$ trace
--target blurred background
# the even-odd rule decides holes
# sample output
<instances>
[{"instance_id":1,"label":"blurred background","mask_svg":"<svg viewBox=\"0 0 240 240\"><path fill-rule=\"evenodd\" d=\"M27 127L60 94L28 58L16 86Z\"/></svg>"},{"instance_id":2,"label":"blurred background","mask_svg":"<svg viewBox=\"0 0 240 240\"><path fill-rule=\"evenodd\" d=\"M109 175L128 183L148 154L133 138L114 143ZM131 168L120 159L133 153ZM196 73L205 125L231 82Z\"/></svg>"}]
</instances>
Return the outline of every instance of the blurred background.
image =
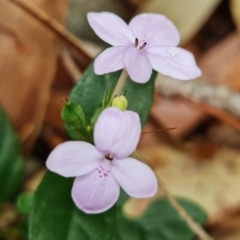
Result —
<instances>
[{"instance_id":1,"label":"blurred background","mask_svg":"<svg viewBox=\"0 0 240 240\"><path fill-rule=\"evenodd\" d=\"M157 132L142 135L137 151L163 181L172 194L189 198L204 208L209 215L205 228L216 240L240 240L240 76L240 4L240 0L92 0L32 0L31 3L61 24L82 41L82 51L77 50L70 44L66 44L66 39L61 40L58 34L37 19L43 15L29 14L29 10L19 6L20 0L0 0L0 102L18 136L25 170L20 186L6 197L0 198L0 240L27 239L27 222L32 196L46 170L45 161L51 150L60 143L68 140L59 114L71 90L80 78L82 73L95 56L106 47L90 28L86 19L86 13L90 11L107 11L114 12L128 22L134 15L144 12L152 12L164 14L174 22L180 32L181 38L180 46L193 53L204 75L193 81L181 82L159 75L156 81L155 95L149 119L142 132L173 127L177 128L173 130ZM133 217L139 216L153 199L136 200L132 198L125 206L126 212ZM1 174L6 168L0 163L0 195L6 178ZM4 125L0 125L0 134L4 135ZM162 196L161 188L157 196Z\"/></svg>"}]
</instances>

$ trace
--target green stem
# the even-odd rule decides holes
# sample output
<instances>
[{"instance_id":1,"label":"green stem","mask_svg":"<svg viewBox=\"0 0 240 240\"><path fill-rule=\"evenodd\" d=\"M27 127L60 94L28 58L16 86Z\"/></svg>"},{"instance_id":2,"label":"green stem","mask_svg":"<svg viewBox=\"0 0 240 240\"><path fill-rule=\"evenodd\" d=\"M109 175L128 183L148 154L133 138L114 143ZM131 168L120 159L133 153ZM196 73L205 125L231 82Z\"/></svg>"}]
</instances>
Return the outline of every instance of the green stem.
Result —
<instances>
[{"instance_id":1,"label":"green stem","mask_svg":"<svg viewBox=\"0 0 240 240\"><path fill-rule=\"evenodd\" d=\"M128 76L128 74L126 70L124 68L117 83L113 92L112 97L111 95L111 99L110 103L112 101L114 97L121 95L121 92Z\"/></svg>"}]
</instances>

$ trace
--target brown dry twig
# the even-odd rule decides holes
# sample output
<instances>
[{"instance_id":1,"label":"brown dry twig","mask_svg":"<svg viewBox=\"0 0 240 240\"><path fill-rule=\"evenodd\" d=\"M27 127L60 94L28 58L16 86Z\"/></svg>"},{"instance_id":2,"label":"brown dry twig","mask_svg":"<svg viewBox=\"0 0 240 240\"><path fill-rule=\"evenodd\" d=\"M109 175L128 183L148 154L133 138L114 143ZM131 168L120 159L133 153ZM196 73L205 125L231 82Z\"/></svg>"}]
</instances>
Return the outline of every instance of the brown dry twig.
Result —
<instances>
[{"instance_id":1,"label":"brown dry twig","mask_svg":"<svg viewBox=\"0 0 240 240\"><path fill-rule=\"evenodd\" d=\"M228 113L216 108L206 104L188 98L182 97L178 97L179 101L184 102L190 106L195 109L197 109L206 114L214 117L239 130L240 132L240 119L239 119L232 115Z\"/></svg>"},{"instance_id":2,"label":"brown dry twig","mask_svg":"<svg viewBox=\"0 0 240 240\"><path fill-rule=\"evenodd\" d=\"M81 42L81 41L68 31L67 31L65 27L49 15L34 4L29 0L8 0L17 5L30 14L36 19L42 23L48 28L56 34L65 42L74 48L80 54L84 61L86 66L83 67L86 67L90 63L92 59L90 55L84 48Z\"/></svg>"},{"instance_id":3,"label":"brown dry twig","mask_svg":"<svg viewBox=\"0 0 240 240\"><path fill-rule=\"evenodd\" d=\"M60 49L59 54L63 62L63 64L67 71L70 75L74 81L74 82L78 82L81 76L81 72L80 70L74 61L71 55L71 54L66 47L62 46Z\"/></svg>"},{"instance_id":4,"label":"brown dry twig","mask_svg":"<svg viewBox=\"0 0 240 240\"><path fill-rule=\"evenodd\" d=\"M236 91L235 91L223 86L211 84L206 82L194 80L195 81L179 81L171 79L167 77L162 77L157 79L155 87L155 90L165 97L169 97L182 96L186 99L190 99L192 104L198 104L201 108L205 107L206 112L215 116L239 129L238 117L240 119L240 94ZM213 107L214 108L218 109L213 111Z\"/></svg>"}]
</instances>

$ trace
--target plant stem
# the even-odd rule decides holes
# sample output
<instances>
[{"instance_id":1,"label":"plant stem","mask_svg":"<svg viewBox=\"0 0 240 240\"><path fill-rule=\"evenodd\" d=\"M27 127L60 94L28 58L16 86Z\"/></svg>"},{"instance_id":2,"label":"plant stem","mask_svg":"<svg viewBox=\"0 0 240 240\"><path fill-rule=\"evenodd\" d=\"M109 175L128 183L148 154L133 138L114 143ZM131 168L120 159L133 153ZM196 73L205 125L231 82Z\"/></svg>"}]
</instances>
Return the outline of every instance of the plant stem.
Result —
<instances>
[{"instance_id":1,"label":"plant stem","mask_svg":"<svg viewBox=\"0 0 240 240\"><path fill-rule=\"evenodd\" d=\"M110 102L112 101L115 96L119 96L120 95L124 85L128 76L128 74L126 70L127 69L123 69L123 70L117 83L111 97L111 101Z\"/></svg>"}]
</instances>

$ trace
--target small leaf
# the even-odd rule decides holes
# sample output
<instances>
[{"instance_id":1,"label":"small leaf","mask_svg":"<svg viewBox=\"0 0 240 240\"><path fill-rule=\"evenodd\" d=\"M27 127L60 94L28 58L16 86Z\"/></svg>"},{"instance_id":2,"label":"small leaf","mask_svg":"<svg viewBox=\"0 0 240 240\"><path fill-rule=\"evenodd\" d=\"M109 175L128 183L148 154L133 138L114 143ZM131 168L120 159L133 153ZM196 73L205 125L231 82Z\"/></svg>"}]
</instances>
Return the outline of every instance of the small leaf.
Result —
<instances>
[{"instance_id":1,"label":"small leaf","mask_svg":"<svg viewBox=\"0 0 240 240\"><path fill-rule=\"evenodd\" d=\"M116 211L116 207L114 206L109 210L101 214L86 214L75 207L71 197L71 190L73 182L73 178L64 178L51 172L47 172L43 180L35 193L30 221L29 240L41 240L45 239L58 240L110 240L114 230Z\"/></svg>"},{"instance_id":2,"label":"small leaf","mask_svg":"<svg viewBox=\"0 0 240 240\"><path fill-rule=\"evenodd\" d=\"M79 125L82 127L86 126L85 125L85 116L81 106L73 103L69 101L67 101L67 102L63 108L62 111L61 116L64 121L71 126L71 125L76 126L74 125Z\"/></svg>"},{"instance_id":3,"label":"small leaf","mask_svg":"<svg viewBox=\"0 0 240 240\"><path fill-rule=\"evenodd\" d=\"M20 146L18 138L15 132L12 127L10 122L3 110L0 107L0 154L0 183L2 183L0 186L0 203L7 200L14 195L20 186L22 182L24 174L24 163L22 158L20 154Z\"/></svg>"},{"instance_id":4,"label":"small leaf","mask_svg":"<svg viewBox=\"0 0 240 240\"><path fill-rule=\"evenodd\" d=\"M61 115L62 119L63 119L71 132L70 135L71 133L74 137L74 139L80 140L84 140L90 142L92 142L92 134L88 129L89 126L88 125L86 122L84 113L82 107L79 105L69 101L67 101L62 110Z\"/></svg>"},{"instance_id":5,"label":"small leaf","mask_svg":"<svg viewBox=\"0 0 240 240\"><path fill-rule=\"evenodd\" d=\"M112 83L110 88L105 90L103 99L102 104L102 110L103 110L109 106L110 104L112 94L114 90L114 86Z\"/></svg>"}]
</instances>

